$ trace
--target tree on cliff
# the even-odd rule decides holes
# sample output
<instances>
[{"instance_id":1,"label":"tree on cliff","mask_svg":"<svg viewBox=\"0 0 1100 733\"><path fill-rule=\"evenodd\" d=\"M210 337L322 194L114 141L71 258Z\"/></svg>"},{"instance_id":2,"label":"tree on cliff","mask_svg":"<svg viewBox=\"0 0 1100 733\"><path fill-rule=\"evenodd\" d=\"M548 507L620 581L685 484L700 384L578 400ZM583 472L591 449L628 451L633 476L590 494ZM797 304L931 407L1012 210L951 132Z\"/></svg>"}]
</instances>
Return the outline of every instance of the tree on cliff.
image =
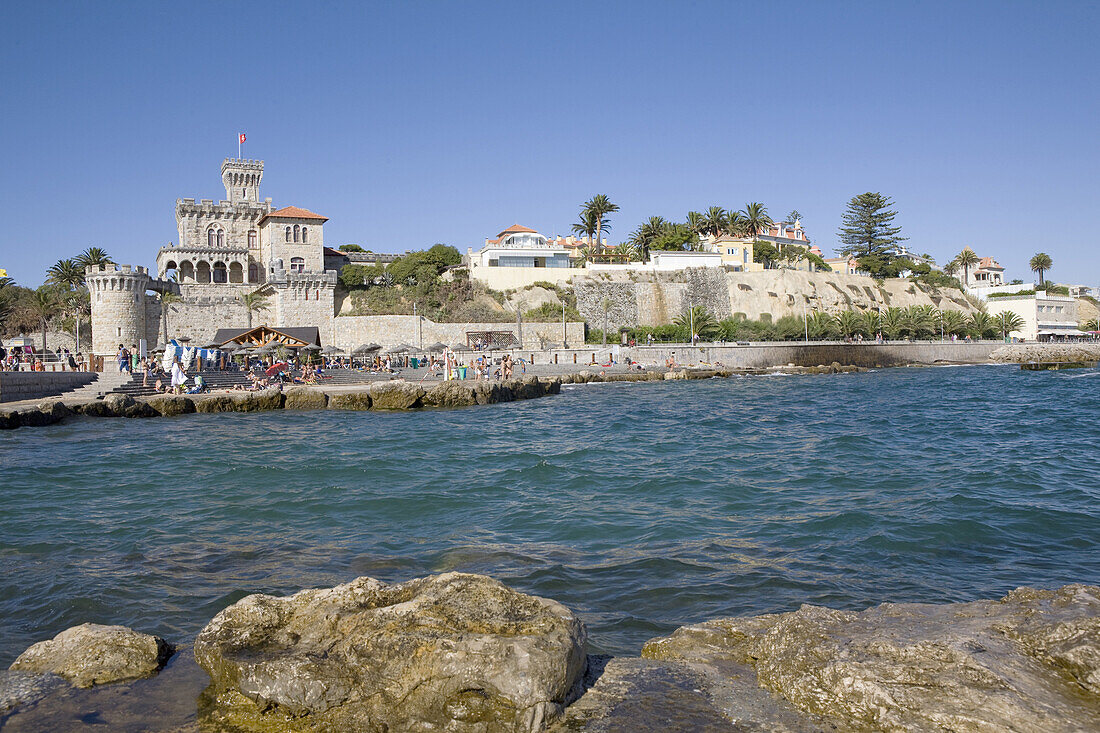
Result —
<instances>
[{"instance_id":1,"label":"tree on cliff","mask_svg":"<svg viewBox=\"0 0 1100 733\"><path fill-rule=\"evenodd\" d=\"M853 257L860 261L861 267L872 275L881 277L884 270L888 270L896 256L895 251L896 245L908 238L900 236L901 227L892 224L897 212L891 209L894 201L880 193L867 192L853 197L848 203L842 218L842 225L838 231L838 237L844 246L838 250L841 256Z\"/></svg>"},{"instance_id":2,"label":"tree on cliff","mask_svg":"<svg viewBox=\"0 0 1100 733\"><path fill-rule=\"evenodd\" d=\"M964 247L962 251L956 256L955 261L958 267L962 269L964 274L963 281L964 287L969 285L969 273L971 268L979 264L980 260L974 251L969 247Z\"/></svg>"},{"instance_id":3,"label":"tree on cliff","mask_svg":"<svg viewBox=\"0 0 1100 733\"><path fill-rule=\"evenodd\" d=\"M98 247L89 247L82 253L75 258L76 263L82 271L89 266L97 266L115 264L112 258L108 255L106 251Z\"/></svg>"},{"instance_id":4,"label":"tree on cliff","mask_svg":"<svg viewBox=\"0 0 1100 733\"><path fill-rule=\"evenodd\" d=\"M611 202L607 196L599 193L583 204L581 214L581 220L586 221L589 217L595 224L595 245L598 250L602 245L602 232L611 228L607 218L608 215L619 211L619 206Z\"/></svg>"},{"instance_id":5,"label":"tree on cliff","mask_svg":"<svg viewBox=\"0 0 1100 733\"><path fill-rule=\"evenodd\" d=\"M1039 277L1039 285L1041 288L1044 284L1044 272L1052 268L1052 258L1046 253L1041 252L1036 254L1030 259L1029 264L1031 270L1038 273Z\"/></svg>"}]
</instances>

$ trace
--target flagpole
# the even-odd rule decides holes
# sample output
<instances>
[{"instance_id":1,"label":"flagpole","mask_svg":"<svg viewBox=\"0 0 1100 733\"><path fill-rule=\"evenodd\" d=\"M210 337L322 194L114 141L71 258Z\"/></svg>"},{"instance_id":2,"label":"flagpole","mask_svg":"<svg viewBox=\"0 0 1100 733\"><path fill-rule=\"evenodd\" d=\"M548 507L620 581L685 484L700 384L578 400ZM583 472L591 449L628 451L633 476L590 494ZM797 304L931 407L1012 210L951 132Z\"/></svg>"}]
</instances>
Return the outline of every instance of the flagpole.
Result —
<instances>
[{"instance_id":1,"label":"flagpole","mask_svg":"<svg viewBox=\"0 0 1100 733\"><path fill-rule=\"evenodd\" d=\"M241 145L240 136L238 133L238 159L241 159Z\"/></svg>"}]
</instances>

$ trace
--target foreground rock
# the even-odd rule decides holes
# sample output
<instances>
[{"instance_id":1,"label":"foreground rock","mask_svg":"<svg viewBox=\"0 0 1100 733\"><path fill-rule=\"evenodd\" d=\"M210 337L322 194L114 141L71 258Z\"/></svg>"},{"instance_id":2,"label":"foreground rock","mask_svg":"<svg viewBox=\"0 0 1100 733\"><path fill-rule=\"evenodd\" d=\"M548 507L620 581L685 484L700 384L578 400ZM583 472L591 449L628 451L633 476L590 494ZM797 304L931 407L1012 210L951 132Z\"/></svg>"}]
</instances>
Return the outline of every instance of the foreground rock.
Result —
<instances>
[{"instance_id":1,"label":"foreground rock","mask_svg":"<svg viewBox=\"0 0 1100 733\"><path fill-rule=\"evenodd\" d=\"M1000 600L943 605L886 604L857 613L805 606L795 613L723 619L681 628L670 637L646 643L642 657L685 664L712 679L732 679L740 669L755 675L758 684L806 715L805 728L816 729L816 720L825 720L844 730L933 731L1066 731L1096 730L1100 719L1100 587L1074 584L1051 592L1020 588Z\"/></svg>"},{"instance_id":2,"label":"foreground rock","mask_svg":"<svg viewBox=\"0 0 1100 733\"><path fill-rule=\"evenodd\" d=\"M271 728L353 730L537 731L559 716L585 667L585 628L573 613L554 601L521 594L483 576L449 573L390 586L367 577L330 589L307 590L286 598L252 595L219 613L195 640L195 658L213 679L214 702L204 714L206 724L252 730Z\"/></svg>"},{"instance_id":3,"label":"foreground rock","mask_svg":"<svg viewBox=\"0 0 1100 733\"><path fill-rule=\"evenodd\" d=\"M83 624L65 630L52 639L34 644L21 654L9 668L14 671L34 673L49 673L60 676L78 687L85 687L148 677L160 670L172 652L167 643L159 637L136 632L126 627Z\"/></svg>"},{"instance_id":4,"label":"foreground rock","mask_svg":"<svg viewBox=\"0 0 1100 733\"><path fill-rule=\"evenodd\" d=\"M1092 343L1068 343L1064 344L1046 343L1029 343L1027 344L1013 344L1000 347L994 350L990 355L990 360L997 363L1060 362L1083 362L1100 361L1100 344Z\"/></svg>"}]
</instances>

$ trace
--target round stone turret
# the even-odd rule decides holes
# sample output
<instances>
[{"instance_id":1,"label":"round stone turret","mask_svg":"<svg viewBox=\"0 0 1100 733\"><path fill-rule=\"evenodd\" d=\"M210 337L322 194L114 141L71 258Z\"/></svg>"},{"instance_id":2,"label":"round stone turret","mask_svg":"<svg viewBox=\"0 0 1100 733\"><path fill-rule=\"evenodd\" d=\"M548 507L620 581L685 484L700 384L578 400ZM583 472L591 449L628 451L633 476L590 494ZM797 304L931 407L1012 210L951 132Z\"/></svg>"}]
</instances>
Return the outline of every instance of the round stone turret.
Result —
<instances>
[{"instance_id":1,"label":"round stone turret","mask_svg":"<svg viewBox=\"0 0 1100 733\"><path fill-rule=\"evenodd\" d=\"M85 276L91 303L93 354L106 356L115 354L120 343L130 347L146 337L146 293L151 281L147 268L139 266L122 265L87 266Z\"/></svg>"}]
</instances>

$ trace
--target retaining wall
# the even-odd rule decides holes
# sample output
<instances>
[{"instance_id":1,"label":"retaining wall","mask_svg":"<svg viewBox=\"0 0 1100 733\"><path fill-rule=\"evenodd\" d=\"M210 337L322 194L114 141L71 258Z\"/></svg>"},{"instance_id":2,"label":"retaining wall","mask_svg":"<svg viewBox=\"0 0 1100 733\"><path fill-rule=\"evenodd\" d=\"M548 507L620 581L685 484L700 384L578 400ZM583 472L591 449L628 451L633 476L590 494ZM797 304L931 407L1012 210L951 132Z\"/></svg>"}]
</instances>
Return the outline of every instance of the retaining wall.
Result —
<instances>
[{"instance_id":1,"label":"retaining wall","mask_svg":"<svg viewBox=\"0 0 1100 733\"><path fill-rule=\"evenodd\" d=\"M89 384L97 379L98 375L93 372L0 372L0 402L9 402L41 398L58 395L74 390Z\"/></svg>"}]
</instances>

